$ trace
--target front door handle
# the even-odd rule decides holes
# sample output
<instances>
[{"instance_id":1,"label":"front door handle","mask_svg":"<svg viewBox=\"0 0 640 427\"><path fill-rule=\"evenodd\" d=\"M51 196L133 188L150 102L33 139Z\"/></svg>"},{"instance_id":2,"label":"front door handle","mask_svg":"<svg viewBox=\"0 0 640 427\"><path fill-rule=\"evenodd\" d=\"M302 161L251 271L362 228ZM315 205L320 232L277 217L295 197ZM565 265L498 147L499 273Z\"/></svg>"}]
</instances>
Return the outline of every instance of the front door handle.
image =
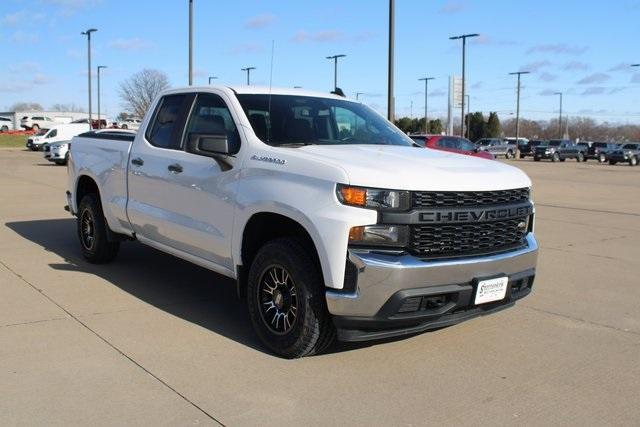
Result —
<instances>
[{"instance_id":1,"label":"front door handle","mask_svg":"<svg viewBox=\"0 0 640 427\"><path fill-rule=\"evenodd\" d=\"M168 170L173 173L179 173L183 172L183 167L179 164L175 163L177 164L172 164L168 166Z\"/></svg>"},{"instance_id":2,"label":"front door handle","mask_svg":"<svg viewBox=\"0 0 640 427\"><path fill-rule=\"evenodd\" d=\"M131 163L136 166L142 166L144 163L144 161L140 158L139 157L131 160Z\"/></svg>"}]
</instances>

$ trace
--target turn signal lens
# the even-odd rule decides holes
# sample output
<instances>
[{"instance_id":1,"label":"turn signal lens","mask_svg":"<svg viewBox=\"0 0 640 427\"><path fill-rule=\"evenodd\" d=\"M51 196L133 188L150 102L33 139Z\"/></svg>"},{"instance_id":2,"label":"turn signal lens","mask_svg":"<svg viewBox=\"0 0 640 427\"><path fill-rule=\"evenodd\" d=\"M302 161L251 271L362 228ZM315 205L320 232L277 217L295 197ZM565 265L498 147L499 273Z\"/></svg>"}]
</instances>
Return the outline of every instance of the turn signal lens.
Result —
<instances>
[{"instance_id":1,"label":"turn signal lens","mask_svg":"<svg viewBox=\"0 0 640 427\"><path fill-rule=\"evenodd\" d=\"M346 204L360 206L366 206L366 189L358 187L343 186L339 187L339 194L340 192L342 202Z\"/></svg>"}]
</instances>

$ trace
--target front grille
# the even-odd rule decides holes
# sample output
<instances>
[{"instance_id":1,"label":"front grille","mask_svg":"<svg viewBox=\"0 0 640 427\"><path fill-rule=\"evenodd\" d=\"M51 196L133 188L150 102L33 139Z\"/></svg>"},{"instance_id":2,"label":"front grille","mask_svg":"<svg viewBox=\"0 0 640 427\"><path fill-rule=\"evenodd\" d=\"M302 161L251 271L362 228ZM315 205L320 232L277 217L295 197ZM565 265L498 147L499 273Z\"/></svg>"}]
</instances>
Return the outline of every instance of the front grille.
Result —
<instances>
[{"instance_id":1,"label":"front grille","mask_svg":"<svg viewBox=\"0 0 640 427\"><path fill-rule=\"evenodd\" d=\"M519 189L487 191L453 192L435 192L429 191L413 193L413 208L440 207L460 207L471 206L476 207L483 206L508 204L527 201L529 200L529 188L519 188Z\"/></svg>"},{"instance_id":2,"label":"front grille","mask_svg":"<svg viewBox=\"0 0 640 427\"><path fill-rule=\"evenodd\" d=\"M409 251L418 256L426 258L435 258L456 257L483 254L496 253L524 246L527 229L520 224L528 219L524 217L482 223L462 224L410 225L410 236Z\"/></svg>"}]
</instances>

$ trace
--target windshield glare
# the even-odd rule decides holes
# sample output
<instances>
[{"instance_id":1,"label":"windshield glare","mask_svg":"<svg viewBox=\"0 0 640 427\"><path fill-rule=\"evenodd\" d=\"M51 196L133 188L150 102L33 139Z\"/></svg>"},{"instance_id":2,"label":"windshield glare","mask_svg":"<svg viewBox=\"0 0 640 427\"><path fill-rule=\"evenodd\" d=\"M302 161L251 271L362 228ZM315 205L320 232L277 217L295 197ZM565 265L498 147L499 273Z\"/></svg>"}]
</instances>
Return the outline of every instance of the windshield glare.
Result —
<instances>
[{"instance_id":1,"label":"windshield glare","mask_svg":"<svg viewBox=\"0 0 640 427\"><path fill-rule=\"evenodd\" d=\"M358 103L337 99L290 95L246 94L239 94L237 97L248 118L255 133L263 142L274 146L292 144L316 144L321 145L362 144L413 146L413 141L407 136L368 107Z\"/></svg>"}]
</instances>

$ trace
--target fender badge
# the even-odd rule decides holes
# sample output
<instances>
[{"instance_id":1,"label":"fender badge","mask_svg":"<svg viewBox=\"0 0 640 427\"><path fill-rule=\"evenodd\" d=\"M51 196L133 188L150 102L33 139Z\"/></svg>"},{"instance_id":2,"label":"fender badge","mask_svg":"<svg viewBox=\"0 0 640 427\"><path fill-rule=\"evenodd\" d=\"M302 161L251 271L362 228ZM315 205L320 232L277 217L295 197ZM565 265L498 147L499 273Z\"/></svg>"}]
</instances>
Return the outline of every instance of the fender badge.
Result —
<instances>
[{"instance_id":1,"label":"fender badge","mask_svg":"<svg viewBox=\"0 0 640 427\"><path fill-rule=\"evenodd\" d=\"M287 161L286 160L272 157L252 155L251 160L259 161L276 164L280 165L284 165Z\"/></svg>"}]
</instances>

